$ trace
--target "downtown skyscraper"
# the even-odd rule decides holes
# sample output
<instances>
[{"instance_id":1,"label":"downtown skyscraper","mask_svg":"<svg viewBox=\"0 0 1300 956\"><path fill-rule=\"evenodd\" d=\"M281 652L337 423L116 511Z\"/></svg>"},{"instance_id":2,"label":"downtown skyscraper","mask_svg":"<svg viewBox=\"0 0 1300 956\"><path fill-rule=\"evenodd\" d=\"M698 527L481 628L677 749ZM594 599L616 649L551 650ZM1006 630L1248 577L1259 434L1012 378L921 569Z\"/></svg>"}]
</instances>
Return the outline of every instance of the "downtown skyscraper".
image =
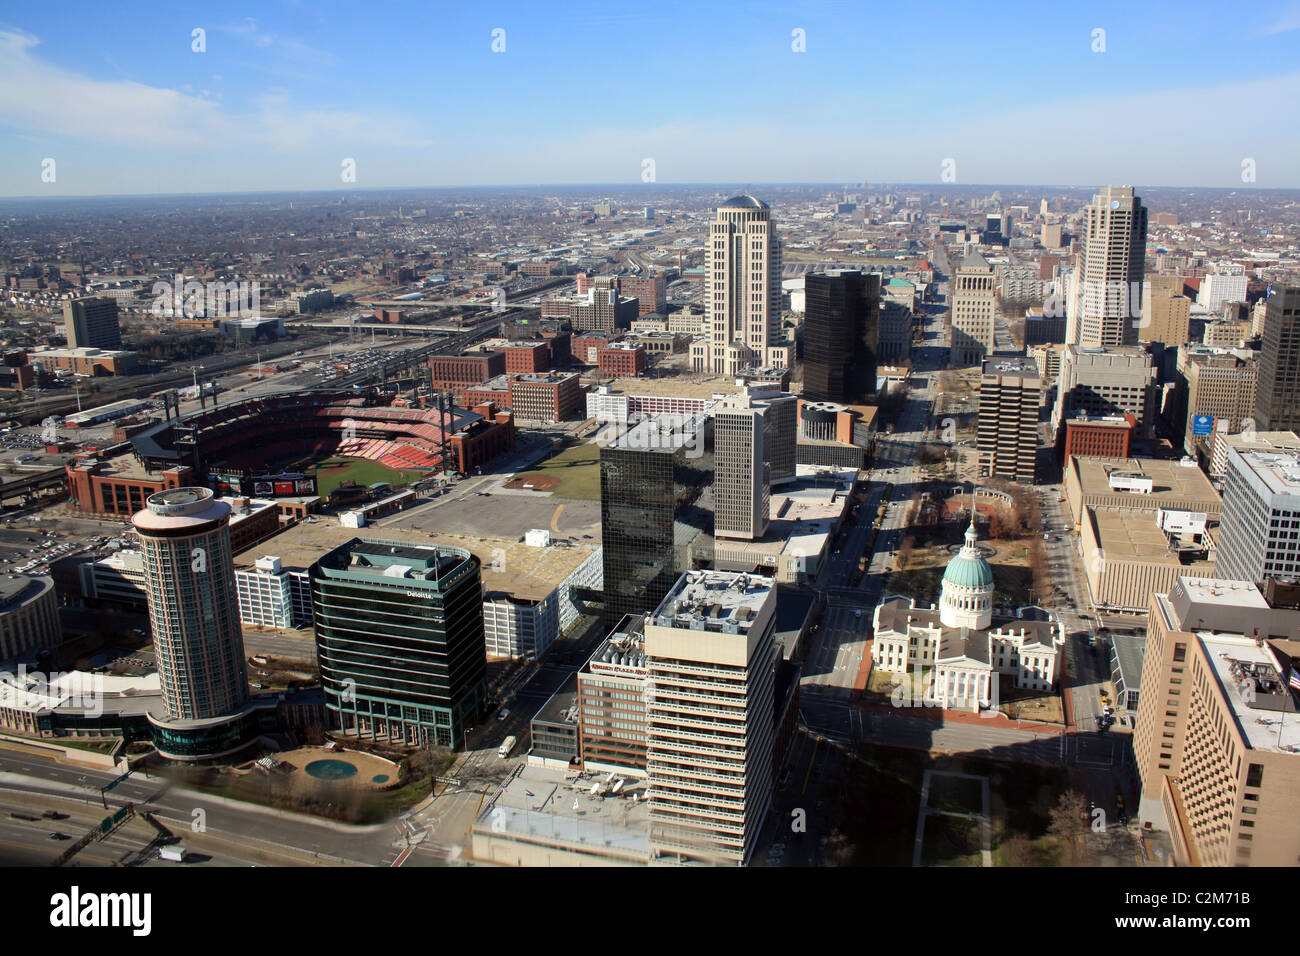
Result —
<instances>
[{"instance_id":1,"label":"downtown skyscraper","mask_svg":"<svg viewBox=\"0 0 1300 956\"><path fill-rule=\"evenodd\" d=\"M164 756L184 760L218 756L236 750L247 741L249 688L234 576L229 525L232 509L208 488L184 487L154 492L131 520L141 546L151 629L161 685L163 713L150 714L155 744Z\"/></svg>"},{"instance_id":2,"label":"downtown skyscraper","mask_svg":"<svg viewBox=\"0 0 1300 956\"><path fill-rule=\"evenodd\" d=\"M752 365L790 367L790 349L781 331L781 299L782 243L776 233L769 205L749 195L732 197L720 205L710 226L707 252L705 288L705 325L708 338L692 349L693 370L734 376L743 368Z\"/></svg>"},{"instance_id":3,"label":"downtown skyscraper","mask_svg":"<svg viewBox=\"0 0 1300 956\"><path fill-rule=\"evenodd\" d=\"M1266 303L1254 411L1254 428L1260 431L1300 430L1300 286L1290 285L1272 289Z\"/></svg>"},{"instance_id":4,"label":"downtown skyscraper","mask_svg":"<svg viewBox=\"0 0 1300 956\"><path fill-rule=\"evenodd\" d=\"M807 275L805 279L804 370L803 398L808 401L859 404L869 402L875 394L879 335L881 276L854 271L835 271Z\"/></svg>"},{"instance_id":5,"label":"downtown skyscraper","mask_svg":"<svg viewBox=\"0 0 1300 956\"><path fill-rule=\"evenodd\" d=\"M1141 289L1144 276L1147 211L1130 186L1107 186L1083 212L1082 245L1078 266L1071 275L1071 285L1067 308L1066 343L1088 347L1107 348L1138 343L1141 312Z\"/></svg>"}]
</instances>

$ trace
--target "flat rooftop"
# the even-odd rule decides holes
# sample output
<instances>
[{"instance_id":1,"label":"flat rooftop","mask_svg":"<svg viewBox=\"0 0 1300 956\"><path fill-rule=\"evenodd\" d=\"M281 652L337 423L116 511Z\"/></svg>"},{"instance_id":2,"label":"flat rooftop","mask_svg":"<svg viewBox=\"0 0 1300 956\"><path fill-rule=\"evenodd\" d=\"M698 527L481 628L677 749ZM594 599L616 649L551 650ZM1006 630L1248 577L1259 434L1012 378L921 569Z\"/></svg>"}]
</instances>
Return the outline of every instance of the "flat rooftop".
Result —
<instances>
[{"instance_id":1,"label":"flat rooftop","mask_svg":"<svg viewBox=\"0 0 1300 956\"><path fill-rule=\"evenodd\" d=\"M604 784L608 774L589 774L528 765L504 784L497 796L485 804L473 827L498 839L514 837L533 843L542 843L601 855L616 852L621 856L642 856L649 861L649 808L645 781L629 776L617 795L596 796L590 792L597 784Z\"/></svg>"},{"instance_id":2,"label":"flat rooftop","mask_svg":"<svg viewBox=\"0 0 1300 956\"><path fill-rule=\"evenodd\" d=\"M710 399L717 395L729 395L743 390L743 386L737 386L735 377L715 376L704 378L683 375L659 378L618 378L607 383L612 393L637 396L695 399Z\"/></svg>"},{"instance_id":3,"label":"flat rooftop","mask_svg":"<svg viewBox=\"0 0 1300 956\"><path fill-rule=\"evenodd\" d=\"M530 547L518 539L487 537L407 529L379 524L358 529L345 528L323 518L314 522L301 522L237 554L233 562L236 570L254 570L256 559L266 556L280 557L282 571L304 571L324 554L356 537L370 537L404 543L417 547L454 547L469 550L479 558L486 600L509 597L521 601L541 601L595 552L596 548L575 544L568 546L554 544L544 548Z\"/></svg>"},{"instance_id":4,"label":"flat rooftop","mask_svg":"<svg viewBox=\"0 0 1300 956\"><path fill-rule=\"evenodd\" d=\"M1136 512L1088 508L1087 513L1096 530L1098 544L1108 559L1178 563L1178 552L1170 547L1167 534L1157 525L1155 513L1147 511ZM1188 574L1210 574L1214 561L1193 561L1186 566Z\"/></svg>"},{"instance_id":5,"label":"flat rooftop","mask_svg":"<svg viewBox=\"0 0 1300 956\"><path fill-rule=\"evenodd\" d=\"M772 578L754 574L702 570L685 572L650 617L649 622L664 627L688 628L694 622L702 622L705 630L719 630L731 626L738 633L746 633L776 585Z\"/></svg>"},{"instance_id":6,"label":"flat rooftop","mask_svg":"<svg viewBox=\"0 0 1300 956\"><path fill-rule=\"evenodd\" d=\"M1178 461L1140 458L1106 458L1072 457L1070 466L1078 477L1085 505L1093 506L1111 504L1111 499L1125 507L1152 510L1160 508L1177 508L1176 502L1193 502L1204 505L1193 509L1217 517L1221 509L1221 499L1208 478L1197 466L1182 464ZM1151 478L1154 486L1150 494L1135 493L1109 487L1110 472L1137 474Z\"/></svg>"},{"instance_id":7,"label":"flat rooftop","mask_svg":"<svg viewBox=\"0 0 1300 956\"><path fill-rule=\"evenodd\" d=\"M1300 718L1295 713L1294 699L1286 684L1284 669L1270 645L1257 646L1253 637L1198 633L1197 638L1204 648L1207 659L1211 662L1223 696L1228 701L1241 734L1252 749L1300 753ZM1286 710L1260 705L1261 701L1271 699Z\"/></svg>"},{"instance_id":8,"label":"flat rooftop","mask_svg":"<svg viewBox=\"0 0 1300 956\"><path fill-rule=\"evenodd\" d=\"M1279 451L1239 450L1238 453L1244 462L1264 484L1272 496L1300 497L1300 454Z\"/></svg>"}]
</instances>

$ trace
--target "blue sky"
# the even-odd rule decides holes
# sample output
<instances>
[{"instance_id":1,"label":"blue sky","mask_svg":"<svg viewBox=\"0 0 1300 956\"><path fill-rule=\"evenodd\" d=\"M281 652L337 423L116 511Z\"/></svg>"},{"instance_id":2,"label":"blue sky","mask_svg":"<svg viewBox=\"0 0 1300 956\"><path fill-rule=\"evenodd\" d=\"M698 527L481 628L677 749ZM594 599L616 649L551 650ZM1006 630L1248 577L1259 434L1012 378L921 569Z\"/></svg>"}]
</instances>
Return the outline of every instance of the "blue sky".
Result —
<instances>
[{"instance_id":1,"label":"blue sky","mask_svg":"<svg viewBox=\"0 0 1300 956\"><path fill-rule=\"evenodd\" d=\"M510 3L348 2L19 4L6 0L0 4L0 195L60 195L549 183L638 183L649 158L658 182L939 182L944 159L953 159L957 182L1095 185L1106 182L1241 187L1242 159L1255 159L1256 186L1300 188L1300 0L1254 4L1110 2L888 5L833 1L784 3ZM356 187L342 184L343 160L356 160ZM205 53L192 51L195 28L205 30ZM493 30L504 29L505 52L493 53ZM45 159L54 159L54 182L41 181ZM803 30L805 52L793 52L794 30ZM1104 30L1105 52L1093 52L1096 29Z\"/></svg>"}]
</instances>

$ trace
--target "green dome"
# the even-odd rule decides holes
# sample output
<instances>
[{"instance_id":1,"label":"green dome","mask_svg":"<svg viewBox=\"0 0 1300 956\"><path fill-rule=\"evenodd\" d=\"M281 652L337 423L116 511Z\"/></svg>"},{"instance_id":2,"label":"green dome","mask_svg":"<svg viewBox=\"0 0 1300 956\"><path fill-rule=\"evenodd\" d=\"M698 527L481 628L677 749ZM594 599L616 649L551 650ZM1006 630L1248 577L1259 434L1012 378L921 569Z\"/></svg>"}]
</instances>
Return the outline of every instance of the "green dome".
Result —
<instances>
[{"instance_id":1,"label":"green dome","mask_svg":"<svg viewBox=\"0 0 1300 956\"><path fill-rule=\"evenodd\" d=\"M968 588L982 588L993 590L993 576L989 564L979 551L975 526L973 520L965 535L965 545L949 563L943 577L943 583Z\"/></svg>"},{"instance_id":2,"label":"green dome","mask_svg":"<svg viewBox=\"0 0 1300 956\"><path fill-rule=\"evenodd\" d=\"M981 556L968 556L963 548L963 553L959 553L949 563L943 577L943 583L968 588L993 588L993 575L988 562Z\"/></svg>"}]
</instances>

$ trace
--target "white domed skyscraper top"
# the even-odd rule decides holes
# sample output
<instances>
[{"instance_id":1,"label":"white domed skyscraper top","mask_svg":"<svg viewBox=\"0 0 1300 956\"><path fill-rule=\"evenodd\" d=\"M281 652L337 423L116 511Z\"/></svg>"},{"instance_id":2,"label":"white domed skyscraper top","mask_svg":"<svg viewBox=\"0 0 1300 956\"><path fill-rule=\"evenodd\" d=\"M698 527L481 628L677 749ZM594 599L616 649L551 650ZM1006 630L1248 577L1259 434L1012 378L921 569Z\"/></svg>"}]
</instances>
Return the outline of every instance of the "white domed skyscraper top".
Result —
<instances>
[{"instance_id":1,"label":"white domed skyscraper top","mask_svg":"<svg viewBox=\"0 0 1300 956\"><path fill-rule=\"evenodd\" d=\"M991 567L980 551L972 510L972 520L965 534L965 543L959 552L949 563L942 580L942 591L939 602L940 620L944 626L956 628L986 629L991 625L994 582Z\"/></svg>"}]
</instances>

